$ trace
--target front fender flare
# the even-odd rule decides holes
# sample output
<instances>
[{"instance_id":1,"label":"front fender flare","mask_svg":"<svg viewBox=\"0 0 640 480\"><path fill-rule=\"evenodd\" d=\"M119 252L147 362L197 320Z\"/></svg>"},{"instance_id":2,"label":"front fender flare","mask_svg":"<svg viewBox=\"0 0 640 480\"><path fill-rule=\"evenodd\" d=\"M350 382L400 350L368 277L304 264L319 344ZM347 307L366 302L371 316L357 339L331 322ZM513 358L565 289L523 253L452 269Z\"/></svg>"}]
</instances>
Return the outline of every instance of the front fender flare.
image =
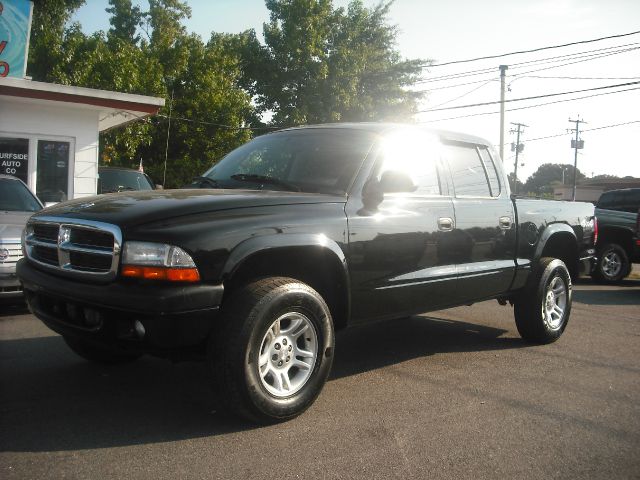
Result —
<instances>
[{"instance_id":1,"label":"front fender flare","mask_svg":"<svg viewBox=\"0 0 640 480\"><path fill-rule=\"evenodd\" d=\"M323 234L288 234L284 234L264 235L253 237L242 242L235 247L231 252L222 270L222 278L228 278L243 262L254 254L262 251L273 249L304 247L319 247L328 251L335 256L342 266L346 279L348 279L347 261L344 253L337 243Z\"/></svg>"}]
</instances>

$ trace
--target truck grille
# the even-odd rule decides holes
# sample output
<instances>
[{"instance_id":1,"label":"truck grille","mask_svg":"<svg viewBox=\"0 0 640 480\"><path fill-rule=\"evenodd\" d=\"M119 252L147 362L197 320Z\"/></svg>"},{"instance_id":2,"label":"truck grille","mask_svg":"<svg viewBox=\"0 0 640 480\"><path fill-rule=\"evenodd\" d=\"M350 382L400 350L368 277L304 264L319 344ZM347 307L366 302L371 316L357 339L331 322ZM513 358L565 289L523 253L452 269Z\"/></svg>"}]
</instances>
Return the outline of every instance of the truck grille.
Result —
<instances>
[{"instance_id":1,"label":"truck grille","mask_svg":"<svg viewBox=\"0 0 640 480\"><path fill-rule=\"evenodd\" d=\"M53 270L67 276L97 280L110 280L116 277L119 262L122 239L120 230L117 226L100 222L81 220L73 220L51 217L38 217L30 220L27 225L25 235L25 248L28 259L47 269Z\"/></svg>"},{"instance_id":2,"label":"truck grille","mask_svg":"<svg viewBox=\"0 0 640 480\"><path fill-rule=\"evenodd\" d=\"M18 238L14 241L0 242L0 265L5 266L11 265L15 265L19 259L23 257L21 246Z\"/></svg>"}]
</instances>

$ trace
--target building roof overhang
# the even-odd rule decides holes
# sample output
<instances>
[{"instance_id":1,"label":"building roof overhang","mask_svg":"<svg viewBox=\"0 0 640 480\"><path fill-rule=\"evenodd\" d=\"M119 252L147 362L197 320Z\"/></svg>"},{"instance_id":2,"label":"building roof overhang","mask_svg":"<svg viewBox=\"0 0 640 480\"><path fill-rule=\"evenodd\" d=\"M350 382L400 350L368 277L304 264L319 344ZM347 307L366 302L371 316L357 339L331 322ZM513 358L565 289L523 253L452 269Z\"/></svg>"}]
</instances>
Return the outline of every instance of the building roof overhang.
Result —
<instances>
[{"instance_id":1,"label":"building roof overhang","mask_svg":"<svg viewBox=\"0 0 640 480\"><path fill-rule=\"evenodd\" d=\"M88 107L99 111L99 131L104 131L157 113L166 101L162 98L102 90L47 83L15 78L0 78L0 95L37 100L57 102L71 106L76 105L84 108Z\"/></svg>"}]
</instances>

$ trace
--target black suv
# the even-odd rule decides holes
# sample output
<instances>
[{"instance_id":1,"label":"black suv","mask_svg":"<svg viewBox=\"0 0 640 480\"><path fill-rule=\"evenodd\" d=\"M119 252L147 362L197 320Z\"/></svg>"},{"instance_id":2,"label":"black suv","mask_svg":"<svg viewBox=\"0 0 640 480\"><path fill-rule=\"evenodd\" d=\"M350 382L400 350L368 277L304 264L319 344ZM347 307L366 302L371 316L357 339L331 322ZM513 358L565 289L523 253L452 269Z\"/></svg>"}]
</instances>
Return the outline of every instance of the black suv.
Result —
<instances>
[{"instance_id":1,"label":"black suv","mask_svg":"<svg viewBox=\"0 0 640 480\"><path fill-rule=\"evenodd\" d=\"M99 173L97 189L97 194L127 191L150 190L155 189L155 185L148 175L137 170L120 167L99 167Z\"/></svg>"},{"instance_id":2,"label":"black suv","mask_svg":"<svg viewBox=\"0 0 640 480\"><path fill-rule=\"evenodd\" d=\"M598 219L599 233L597 245L597 254L598 260L592 274L595 279L604 283L618 283L631 273L632 263L640 263L640 221L638 213L640 209L640 188L631 188L629 189L612 190L602 194L597 203L596 214Z\"/></svg>"}]
</instances>

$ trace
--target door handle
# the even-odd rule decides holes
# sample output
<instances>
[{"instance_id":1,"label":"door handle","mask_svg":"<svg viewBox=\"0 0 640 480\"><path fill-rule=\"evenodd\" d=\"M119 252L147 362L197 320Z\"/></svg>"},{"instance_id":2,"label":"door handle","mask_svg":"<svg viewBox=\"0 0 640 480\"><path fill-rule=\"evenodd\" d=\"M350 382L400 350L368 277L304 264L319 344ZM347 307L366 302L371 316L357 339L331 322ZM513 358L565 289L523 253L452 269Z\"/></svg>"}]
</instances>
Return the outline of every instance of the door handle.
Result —
<instances>
[{"instance_id":1,"label":"door handle","mask_svg":"<svg viewBox=\"0 0 640 480\"><path fill-rule=\"evenodd\" d=\"M454 223L452 218L448 217L442 217L438 219L438 229L441 231L452 231L454 227Z\"/></svg>"},{"instance_id":2,"label":"door handle","mask_svg":"<svg viewBox=\"0 0 640 480\"><path fill-rule=\"evenodd\" d=\"M507 216L504 216L499 218L499 225L500 229L507 230L508 230L512 227L512 222L511 217Z\"/></svg>"}]
</instances>

